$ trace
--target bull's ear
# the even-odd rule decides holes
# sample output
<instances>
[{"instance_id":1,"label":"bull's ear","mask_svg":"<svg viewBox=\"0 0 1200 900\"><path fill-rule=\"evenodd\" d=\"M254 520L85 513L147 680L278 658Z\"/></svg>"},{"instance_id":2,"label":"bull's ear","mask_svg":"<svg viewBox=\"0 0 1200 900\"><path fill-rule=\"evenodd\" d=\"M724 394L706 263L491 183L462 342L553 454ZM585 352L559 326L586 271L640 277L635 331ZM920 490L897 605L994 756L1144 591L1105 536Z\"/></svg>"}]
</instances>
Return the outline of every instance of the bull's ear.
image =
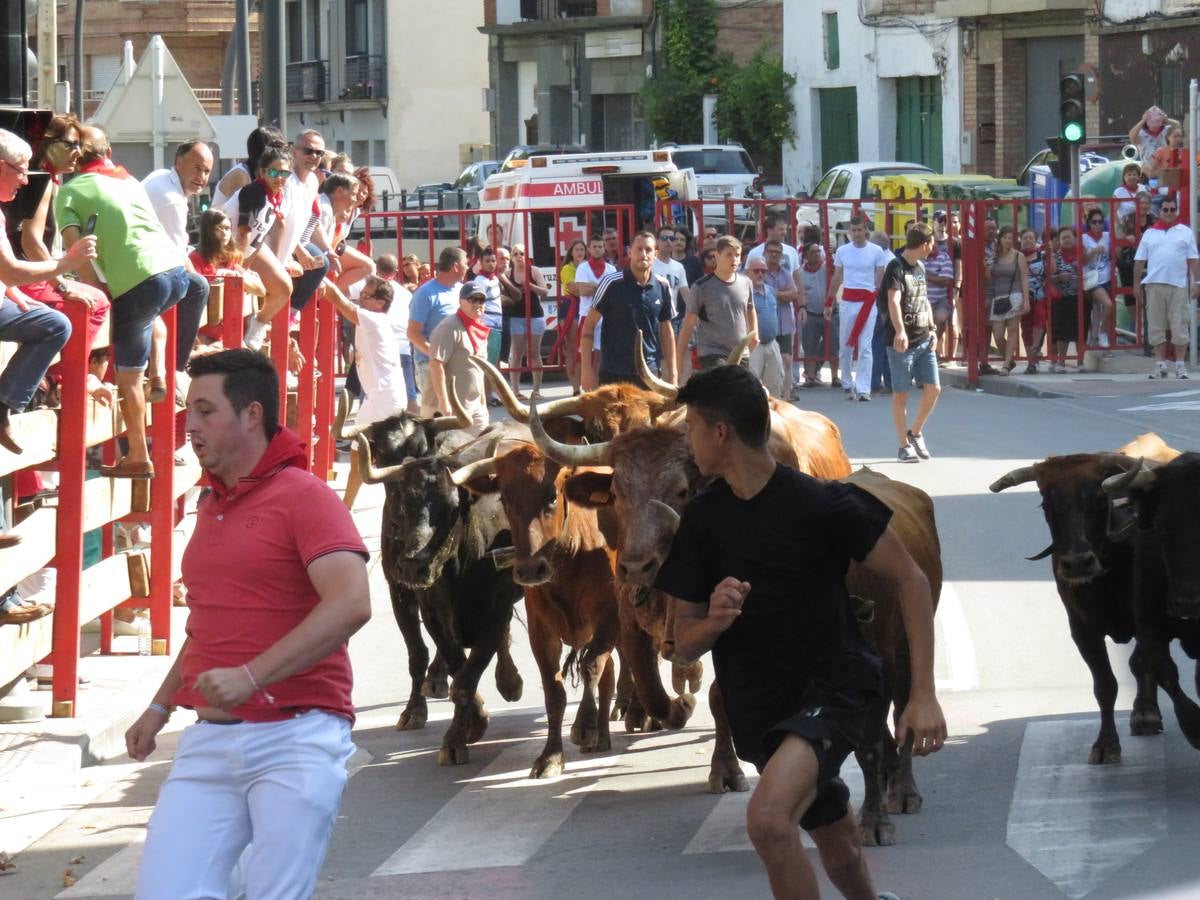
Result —
<instances>
[{"instance_id":1,"label":"bull's ear","mask_svg":"<svg viewBox=\"0 0 1200 900\"><path fill-rule=\"evenodd\" d=\"M597 508L612 505L612 473L585 472L570 476L565 482L565 493L568 500L582 507Z\"/></svg>"},{"instance_id":2,"label":"bull's ear","mask_svg":"<svg viewBox=\"0 0 1200 900\"><path fill-rule=\"evenodd\" d=\"M474 477L465 482L462 487L470 493L474 495L484 495L498 493L498 480L494 474L483 474Z\"/></svg>"},{"instance_id":3,"label":"bull's ear","mask_svg":"<svg viewBox=\"0 0 1200 900\"><path fill-rule=\"evenodd\" d=\"M620 539L621 531L618 516L612 504L597 508L596 514L598 527L607 544L611 549L622 550L622 544Z\"/></svg>"}]
</instances>

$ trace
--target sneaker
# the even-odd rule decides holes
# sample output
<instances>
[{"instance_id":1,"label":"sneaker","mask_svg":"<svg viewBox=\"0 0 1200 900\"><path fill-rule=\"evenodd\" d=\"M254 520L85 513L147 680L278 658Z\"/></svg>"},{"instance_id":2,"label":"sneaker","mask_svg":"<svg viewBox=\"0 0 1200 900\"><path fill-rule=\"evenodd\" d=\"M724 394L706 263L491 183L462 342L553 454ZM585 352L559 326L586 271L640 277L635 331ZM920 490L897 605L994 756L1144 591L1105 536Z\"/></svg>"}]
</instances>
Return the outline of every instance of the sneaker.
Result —
<instances>
[{"instance_id":1,"label":"sneaker","mask_svg":"<svg viewBox=\"0 0 1200 900\"><path fill-rule=\"evenodd\" d=\"M1024 375L1035 375L1039 374L1039 370L1036 363L1031 362L1027 364L1027 365L1024 371Z\"/></svg>"},{"instance_id":2,"label":"sneaker","mask_svg":"<svg viewBox=\"0 0 1200 900\"><path fill-rule=\"evenodd\" d=\"M1150 375L1149 378L1152 380L1156 378L1163 379L1167 378L1168 370L1167 363L1164 361L1158 363L1157 369L1156 373Z\"/></svg>"},{"instance_id":3,"label":"sneaker","mask_svg":"<svg viewBox=\"0 0 1200 900\"><path fill-rule=\"evenodd\" d=\"M1099 347L1106 349L1110 347L1110 340L1107 332L1100 332L1098 339L1098 343Z\"/></svg>"},{"instance_id":4,"label":"sneaker","mask_svg":"<svg viewBox=\"0 0 1200 900\"><path fill-rule=\"evenodd\" d=\"M920 458L913 446L907 444L898 448L897 458L898 462L905 463L918 463Z\"/></svg>"},{"instance_id":5,"label":"sneaker","mask_svg":"<svg viewBox=\"0 0 1200 900\"><path fill-rule=\"evenodd\" d=\"M907 441L909 446L916 451L917 455L922 459L930 459L931 457L922 434L914 434L910 429L907 433Z\"/></svg>"},{"instance_id":6,"label":"sneaker","mask_svg":"<svg viewBox=\"0 0 1200 900\"><path fill-rule=\"evenodd\" d=\"M1061 363L1053 363L1050 370L1052 374L1066 374L1067 370L1065 365Z\"/></svg>"},{"instance_id":7,"label":"sneaker","mask_svg":"<svg viewBox=\"0 0 1200 900\"><path fill-rule=\"evenodd\" d=\"M861 402L869 402L871 399L871 394L868 393L856 394L856 399Z\"/></svg>"},{"instance_id":8,"label":"sneaker","mask_svg":"<svg viewBox=\"0 0 1200 900\"><path fill-rule=\"evenodd\" d=\"M1177 360L1175 366L1175 374L1178 379L1189 380L1186 362L1181 360Z\"/></svg>"},{"instance_id":9,"label":"sneaker","mask_svg":"<svg viewBox=\"0 0 1200 900\"><path fill-rule=\"evenodd\" d=\"M265 340L265 335L267 324L258 320L256 316L251 316L244 332L243 339L243 344L245 348L255 351L260 351Z\"/></svg>"}]
</instances>

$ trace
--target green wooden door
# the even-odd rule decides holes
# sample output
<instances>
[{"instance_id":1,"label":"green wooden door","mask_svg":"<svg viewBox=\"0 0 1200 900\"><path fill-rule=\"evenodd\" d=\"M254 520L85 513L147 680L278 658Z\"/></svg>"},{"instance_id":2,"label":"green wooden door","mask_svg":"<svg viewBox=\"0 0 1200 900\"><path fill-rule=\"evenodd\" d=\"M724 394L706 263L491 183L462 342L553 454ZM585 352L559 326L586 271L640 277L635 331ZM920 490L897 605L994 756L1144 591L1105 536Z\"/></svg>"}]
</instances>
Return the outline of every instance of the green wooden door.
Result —
<instances>
[{"instance_id":1,"label":"green wooden door","mask_svg":"<svg viewBox=\"0 0 1200 900\"><path fill-rule=\"evenodd\" d=\"M836 165L858 161L857 100L855 87L820 89L819 94L821 130L821 167L826 171Z\"/></svg>"},{"instance_id":2,"label":"green wooden door","mask_svg":"<svg viewBox=\"0 0 1200 900\"><path fill-rule=\"evenodd\" d=\"M897 119L896 156L897 160L924 164L936 172L941 172L943 163L942 142L942 108L941 83L939 77L907 77L896 80L896 103Z\"/></svg>"}]
</instances>

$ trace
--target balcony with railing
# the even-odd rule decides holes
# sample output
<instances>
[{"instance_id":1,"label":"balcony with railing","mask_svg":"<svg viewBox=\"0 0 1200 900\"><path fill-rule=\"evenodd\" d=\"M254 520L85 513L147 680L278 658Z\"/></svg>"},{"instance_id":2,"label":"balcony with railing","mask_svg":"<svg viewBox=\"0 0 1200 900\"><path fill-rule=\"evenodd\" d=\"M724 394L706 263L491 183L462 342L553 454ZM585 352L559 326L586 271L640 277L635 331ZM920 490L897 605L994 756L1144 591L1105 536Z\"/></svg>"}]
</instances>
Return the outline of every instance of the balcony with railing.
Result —
<instances>
[{"instance_id":1,"label":"balcony with railing","mask_svg":"<svg viewBox=\"0 0 1200 900\"><path fill-rule=\"evenodd\" d=\"M1092 9L1094 5L1093 0L935 0L933 11L934 15L946 18L990 16Z\"/></svg>"},{"instance_id":2,"label":"balcony with railing","mask_svg":"<svg viewBox=\"0 0 1200 900\"><path fill-rule=\"evenodd\" d=\"M327 62L320 60L289 63L287 67L286 88L287 103L323 102L329 98L329 80Z\"/></svg>"},{"instance_id":3,"label":"balcony with railing","mask_svg":"<svg viewBox=\"0 0 1200 900\"><path fill-rule=\"evenodd\" d=\"M356 55L346 57L343 73L342 85L339 100L360 100L381 99L387 97L386 82L386 58L382 55Z\"/></svg>"}]
</instances>

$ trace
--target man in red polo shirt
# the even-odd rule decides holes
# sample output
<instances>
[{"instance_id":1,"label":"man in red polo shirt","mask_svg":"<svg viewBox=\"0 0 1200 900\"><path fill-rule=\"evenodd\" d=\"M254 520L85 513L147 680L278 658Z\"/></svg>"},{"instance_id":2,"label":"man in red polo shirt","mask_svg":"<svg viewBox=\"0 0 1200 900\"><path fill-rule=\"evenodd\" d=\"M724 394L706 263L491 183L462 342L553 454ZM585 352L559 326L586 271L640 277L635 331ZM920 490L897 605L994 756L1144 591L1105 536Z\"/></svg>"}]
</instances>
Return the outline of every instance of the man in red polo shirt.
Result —
<instances>
[{"instance_id":1,"label":"man in red polo shirt","mask_svg":"<svg viewBox=\"0 0 1200 900\"><path fill-rule=\"evenodd\" d=\"M354 718L347 640L371 617L365 547L344 505L325 483L307 471L301 438L278 424L278 377L268 358L247 350L236 349L194 358L189 365L187 432L213 490L198 506L196 529L183 558L183 581L188 585L191 610L185 643L149 708L126 733L128 755L139 761L149 756L173 704L193 708L200 720L182 732L170 775L163 785L149 828L136 897L146 899L225 895L231 872L245 849L245 897L310 897L326 850L347 777L345 763L354 750L349 731Z\"/></svg>"}]
</instances>

